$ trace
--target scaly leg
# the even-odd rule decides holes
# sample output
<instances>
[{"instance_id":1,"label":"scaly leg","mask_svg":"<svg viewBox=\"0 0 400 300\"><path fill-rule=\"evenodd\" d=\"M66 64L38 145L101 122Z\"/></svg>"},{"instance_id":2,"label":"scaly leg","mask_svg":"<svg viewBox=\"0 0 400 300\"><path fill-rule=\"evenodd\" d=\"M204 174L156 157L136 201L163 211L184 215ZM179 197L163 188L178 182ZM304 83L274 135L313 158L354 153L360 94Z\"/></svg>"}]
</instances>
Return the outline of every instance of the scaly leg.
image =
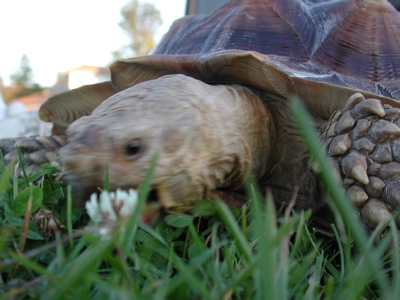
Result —
<instances>
[{"instance_id":1,"label":"scaly leg","mask_svg":"<svg viewBox=\"0 0 400 300\"><path fill-rule=\"evenodd\" d=\"M382 222L387 222L391 216L400 206L400 109L382 103L376 99L366 99L358 93L350 97L343 109L334 114L322 131L321 135L331 160L337 171L337 175L341 177L349 198L359 211L362 219L368 227L372 229Z\"/></svg>"},{"instance_id":2,"label":"scaly leg","mask_svg":"<svg viewBox=\"0 0 400 300\"><path fill-rule=\"evenodd\" d=\"M34 136L30 137L24 137L0 139L0 150L2 153L6 164L12 161L18 161L18 156L16 148L20 148L26 173L26 174L37 173L40 169L40 165L53 162L58 160L58 150L66 144L66 138L62 136Z\"/></svg>"}]
</instances>

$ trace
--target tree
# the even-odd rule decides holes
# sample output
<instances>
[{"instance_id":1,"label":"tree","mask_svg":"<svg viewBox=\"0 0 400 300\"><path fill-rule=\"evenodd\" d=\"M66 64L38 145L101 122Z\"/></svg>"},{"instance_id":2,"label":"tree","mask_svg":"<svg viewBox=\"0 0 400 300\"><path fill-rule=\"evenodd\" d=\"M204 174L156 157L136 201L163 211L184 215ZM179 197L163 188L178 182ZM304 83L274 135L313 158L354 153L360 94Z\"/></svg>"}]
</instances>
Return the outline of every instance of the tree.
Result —
<instances>
[{"instance_id":1,"label":"tree","mask_svg":"<svg viewBox=\"0 0 400 300\"><path fill-rule=\"evenodd\" d=\"M129 44L118 51L114 51L113 54L114 58L119 58L123 56L140 56L147 55L155 45L154 34L162 23L160 13L151 3L143 3L137 0L131 0L121 9L122 20L119 24L131 40Z\"/></svg>"},{"instance_id":2,"label":"tree","mask_svg":"<svg viewBox=\"0 0 400 300\"><path fill-rule=\"evenodd\" d=\"M18 69L10 76L11 82L13 85L26 88L32 87L31 86L33 82L33 74L29 59L26 55L27 54L23 54L20 61L20 65Z\"/></svg>"},{"instance_id":3,"label":"tree","mask_svg":"<svg viewBox=\"0 0 400 300\"><path fill-rule=\"evenodd\" d=\"M16 71L10 76L11 84L10 88L4 96L5 100L11 100L9 99L25 96L42 90L43 88L37 83L33 82L33 72L30 63L29 59L25 53L21 58L20 65ZM2 91L6 90L4 87Z\"/></svg>"}]
</instances>

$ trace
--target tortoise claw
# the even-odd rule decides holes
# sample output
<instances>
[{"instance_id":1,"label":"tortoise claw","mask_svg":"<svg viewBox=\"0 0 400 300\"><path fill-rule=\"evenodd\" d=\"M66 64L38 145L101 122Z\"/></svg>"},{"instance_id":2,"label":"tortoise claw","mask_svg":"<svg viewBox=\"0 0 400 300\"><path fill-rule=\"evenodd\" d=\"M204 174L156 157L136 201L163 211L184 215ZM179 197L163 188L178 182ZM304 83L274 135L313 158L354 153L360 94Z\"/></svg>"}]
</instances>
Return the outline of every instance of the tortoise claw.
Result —
<instances>
[{"instance_id":1,"label":"tortoise claw","mask_svg":"<svg viewBox=\"0 0 400 300\"><path fill-rule=\"evenodd\" d=\"M395 208L396 208L400 206L400 178L395 178L397 179L386 181L383 195L383 199L390 207Z\"/></svg>"},{"instance_id":2,"label":"tortoise claw","mask_svg":"<svg viewBox=\"0 0 400 300\"><path fill-rule=\"evenodd\" d=\"M385 140L390 138L391 136L400 132L400 128L395 124L385 120L378 120L372 124L367 133L367 135L371 140L372 142L379 143Z\"/></svg>"},{"instance_id":3,"label":"tortoise claw","mask_svg":"<svg viewBox=\"0 0 400 300\"><path fill-rule=\"evenodd\" d=\"M17 147L18 147L24 152L30 152L37 151L41 149L43 149L43 145L35 138L37 137L24 137L15 142L15 143L12 148L14 149Z\"/></svg>"},{"instance_id":4,"label":"tortoise claw","mask_svg":"<svg viewBox=\"0 0 400 300\"><path fill-rule=\"evenodd\" d=\"M359 207L365 204L369 197L368 195L362 187L356 185L350 186L347 191L347 194L349 198L352 202L354 204L358 207Z\"/></svg>"},{"instance_id":5,"label":"tortoise claw","mask_svg":"<svg viewBox=\"0 0 400 300\"><path fill-rule=\"evenodd\" d=\"M356 93L349 97L345 103L345 104L341 110L342 113L347 112L345 111L350 111L353 107L362 101L366 99L365 98L361 93Z\"/></svg>"},{"instance_id":6,"label":"tortoise claw","mask_svg":"<svg viewBox=\"0 0 400 300\"><path fill-rule=\"evenodd\" d=\"M355 120L350 113L350 111L347 111L342 115L336 124L335 131L339 134L348 131L352 128L353 128L355 124Z\"/></svg>"},{"instance_id":7,"label":"tortoise claw","mask_svg":"<svg viewBox=\"0 0 400 300\"><path fill-rule=\"evenodd\" d=\"M391 212L384 203L379 200L371 197L361 209L361 216L363 220L369 227L373 228L377 227L380 223L388 223L391 217Z\"/></svg>"},{"instance_id":8,"label":"tortoise claw","mask_svg":"<svg viewBox=\"0 0 400 300\"><path fill-rule=\"evenodd\" d=\"M341 160L341 166L343 173L347 176L357 180L362 183L368 185L369 181L367 173L367 165L366 158L362 154L357 151L352 151Z\"/></svg>"},{"instance_id":9,"label":"tortoise claw","mask_svg":"<svg viewBox=\"0 0 400 300\"><path fill-rule=\"evenodd\" d=\"M372 196L370 197L381 199L382 197L383 190L385 186L385 184L382 179L381 179L378 177L370 176L369 179L369 184L365 186L365 189L368 195Z\"/></svg>"},{"instance_id":10,"label":"tortoise claw","mask_svg":"<svg viewBox=\"0 0 400 300\"><path fill-rule=\"evenodd\" d=\"M329 153L332 155L341 155L345 153L349 150L351 145L351 141L349 135L350 134L343 134L335 137L331 142L329 148Z\"/></svg>"},{"instance_id":11,"label":"tortoise claw","mask_svg":"<svg viewBox=\"0 0 400 300\"><path fill-rule=\"evenodd\" d=\"M360 102L353 107L350 111L351 115L356 119L360 119L374 114L378 116L382 117L386 114L383 107L381 101L380 101L376 99L365 99Z\"/></svg>"},{"instance_id":12,"label":"tortoise claw","mask_svg":"<svg viewBox=\"0 0 400 300\"><path fill-rule=\"evenodd\" d=\"M15 150L15 146L14 146L18 141L21 138L3 138L5 139L0 139L0 151L1 151L3 156Z\"/></svg>"}]
</instances>

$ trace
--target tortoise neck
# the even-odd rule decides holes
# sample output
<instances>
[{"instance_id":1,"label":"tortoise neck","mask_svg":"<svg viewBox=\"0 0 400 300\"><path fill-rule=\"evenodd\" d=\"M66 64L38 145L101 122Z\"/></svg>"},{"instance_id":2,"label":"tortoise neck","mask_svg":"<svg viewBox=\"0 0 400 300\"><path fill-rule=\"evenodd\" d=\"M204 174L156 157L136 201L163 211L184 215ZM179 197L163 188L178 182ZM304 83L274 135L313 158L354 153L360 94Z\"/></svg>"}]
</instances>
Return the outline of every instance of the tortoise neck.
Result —
<instances>
[{"instance_id":1,"label":"tortoise neck","mask_svg":"<svg viewBox=\"0 0 400 300\"><path fill-rule=\"evenodd\" d=\"M257 178L265 176L268 172L272 146L276 138L274 124L272 117L262 98L260 93L244 86L236 85L230 86L220 86L222 90L221 94L218 99L211 104L214 108L209 107L206 116L208 125L206 130L213 133L216 138L214 142L223 154L217 158L224 163L224 169L220 166L219 170L223 169L226 173L219 176L225 179L217 183L217 187L230 187L235 189L241 187L246 177L251 173ZM211 121L210 111L216 113ZM220 158L223 157L229 158L229 164L224 160Z\"/></svg>"},{"instance_id":2,"label":"tortoise neck","mask_svg":"<svg viewBox=\"0 0 400 300\"><path fill-rule=\"evenodd\" d=\"M260 92L241 86L236 86L235 89L242 99L240 102L240 107L235 115L236 117L235 123L237 124L237 128L240 140L248 151L251 164L251 173L257 178L261 178L265 176L270 172L273 147L276 143L277 138L275 125L273 117Z\"/></svg>"}]
</instances>

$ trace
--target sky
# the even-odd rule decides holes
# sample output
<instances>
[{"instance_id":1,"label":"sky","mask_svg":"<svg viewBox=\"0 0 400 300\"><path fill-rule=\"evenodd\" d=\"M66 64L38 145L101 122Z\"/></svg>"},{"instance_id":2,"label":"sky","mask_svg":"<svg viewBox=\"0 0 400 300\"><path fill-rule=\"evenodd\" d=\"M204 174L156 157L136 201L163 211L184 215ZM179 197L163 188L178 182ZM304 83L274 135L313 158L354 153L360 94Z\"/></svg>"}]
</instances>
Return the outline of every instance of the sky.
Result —
<instances>
[{"instance_id":1,"label":"sky","mask_svg":"<svg viewBox=\"0 0 400 300\"><path fill-rule=\"evenodd\" d=\"M26 54L30 61L34 76L34 81L43 86L50 86L54 84L58 73L66 71L82 65L108 66L112 59L111 51L120 49L122 45L127 44L129 40L118 24L122 18L120 14L121 8L130 0L8 0L0 0L0 76L7 85L10 76L19 66L22 55ZM183 16L185 11L185 0L139 0L153 4L160 10L163 23L156 35L157 40L166 32L173 21Z\"/></svg>"}]
</instances>

